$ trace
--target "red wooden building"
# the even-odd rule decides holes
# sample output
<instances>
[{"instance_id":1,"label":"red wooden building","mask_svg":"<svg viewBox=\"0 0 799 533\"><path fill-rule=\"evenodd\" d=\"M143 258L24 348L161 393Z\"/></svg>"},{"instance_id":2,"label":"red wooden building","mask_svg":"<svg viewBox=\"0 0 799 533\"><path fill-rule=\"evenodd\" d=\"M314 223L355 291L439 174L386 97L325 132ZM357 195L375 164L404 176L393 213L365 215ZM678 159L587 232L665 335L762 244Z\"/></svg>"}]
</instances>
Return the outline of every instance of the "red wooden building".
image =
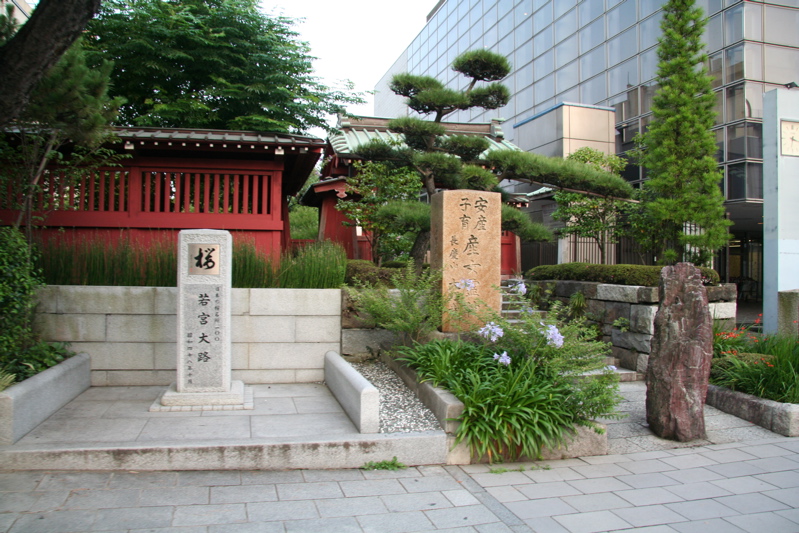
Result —
<instances>
[{"instance_id":1,"label":"red wooden building","mask_svg":"<svg viewBox=\"0 0 799 533\"><path fill-rule=\"evenodd\" d=\"M301 189L322 154L325 144L322 139L297 135L235 131L152 128L116 128L115 132L120 141L111 148L131 156L122 160L120 166L105 168L81 176L78 181L64 179L56 172L47 173L41 180L42 192L34 200L34 212L43 218L46 232L65 228L67 236L99 235L106 240L115 241L123 228L129 237L145 241L188 229L208 228L229 230L237 237L251 239L261 251L276 254L290 245L287 198ZM0 224L11 224L18 213L0 204Z\"/></svg>"},{"instance_id":2,"label":"red wooden building","mask_svg":"<svg viewBox=\"0 0 799 533\"><path fill-rule=\"evenodd\" d=\"M320 208L319 238L342 243L346 250L349 258L372 260L371 249L366 239L355 226L344 224L346 217L335 208L336 202L347 198L345 179L354 172L353 162L359 158L356 154L358 147L375 139L387 141L402 141L401 135L390 132L387 125L390 119L373 117L350 117L340 120L337 131L329 135L325 150L325 164L322 169L321 181L313 185L303 199L303 203ZM449 134L484 136L489 142L488 151L500 149L520 149L505 139L498 120L487 123L443 123ZM519 239L512 232L502 232L502 275L510 275L521 271Z\"/></svg>"}]
</instances>

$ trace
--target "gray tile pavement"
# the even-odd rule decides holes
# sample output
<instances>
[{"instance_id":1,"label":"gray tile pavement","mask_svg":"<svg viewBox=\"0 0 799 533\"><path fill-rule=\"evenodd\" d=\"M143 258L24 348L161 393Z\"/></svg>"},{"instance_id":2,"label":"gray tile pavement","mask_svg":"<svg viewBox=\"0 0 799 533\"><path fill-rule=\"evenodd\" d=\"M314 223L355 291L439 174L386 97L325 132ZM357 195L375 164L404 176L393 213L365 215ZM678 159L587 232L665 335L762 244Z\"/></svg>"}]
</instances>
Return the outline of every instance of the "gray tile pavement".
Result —
<instances>
[{"instance_id":1,"label":"gray tile pavement","mask_svg":"<svg viewBox=\"0 0 799 533\"><path fill-rule=\"evenodd\" d=\"M609 422L611 455L554 461L500 465L422 466L399 471L327 470L258 471L101 472L0 472L0 533L112 532L149 533L394 532L433 531L484 533L585 533L606 531L669 532L799 532L799 439L781 437L709 408L705 418L711 422L707 440L683 445L652 437L641 418L642 384L621 384L630 418ZM122 399L110 402L106 391L91 389L89 395L32 436L44 439L58 436L57 423L115 419L109 413L130 413L128 431L137 430L136 439L154 438L169 431L161 414L137 421L129 402L147 402L154 391L120 388ZM249 431L269 431L267 416L340 416L335 406L325 403L326 390L275 386L259 390L259 397L278 399L267 414L265 405L254 415L244 415L250 422ZM238 415L192 414L181 420L181 431L201 436L236 431ZM76 439L80 429L66 425L61 434ZM98 435L114 436L112 426L100 428ZM286 431L300 431L301 422L286 425Z\"/></svg>"}]
</instances>

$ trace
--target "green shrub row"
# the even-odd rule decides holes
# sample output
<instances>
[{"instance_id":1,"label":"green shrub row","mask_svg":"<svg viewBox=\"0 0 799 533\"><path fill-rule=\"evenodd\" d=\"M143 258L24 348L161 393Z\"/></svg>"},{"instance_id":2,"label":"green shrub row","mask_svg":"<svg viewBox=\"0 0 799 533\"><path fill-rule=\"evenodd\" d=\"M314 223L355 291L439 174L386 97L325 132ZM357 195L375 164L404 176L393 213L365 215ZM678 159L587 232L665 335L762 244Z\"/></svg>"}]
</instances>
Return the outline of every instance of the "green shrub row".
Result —
<instances>
[{"instance_id":1,"label":"green shrub row","mask_svg":"<svg viewBox=\"0 0 799 533\"><path fill-rule=\"evenodd\" d=\"M623 285L648 286L659 286L661 266L627 265L605 265L574 262L555 265L542 265L529 270L525 276L531 280L565 280L595 282ZM708 285L716 285L720 283L720 278L717 272L711 268L700 267L703 284Z\"/></svg>"}]
</instances>

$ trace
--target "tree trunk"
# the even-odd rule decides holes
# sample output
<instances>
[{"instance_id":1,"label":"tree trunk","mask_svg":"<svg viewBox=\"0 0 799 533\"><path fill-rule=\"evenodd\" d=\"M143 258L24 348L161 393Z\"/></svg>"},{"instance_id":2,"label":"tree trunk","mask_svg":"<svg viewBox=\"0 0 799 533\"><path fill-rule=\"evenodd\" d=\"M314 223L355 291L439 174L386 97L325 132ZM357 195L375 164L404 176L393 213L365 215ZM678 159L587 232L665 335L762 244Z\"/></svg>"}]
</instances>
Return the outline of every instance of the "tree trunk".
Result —
<instances>
[{"instance_id":1,"label":"tree trunk","mask_svg":"<svg viewBox=\"0 0 799 533\"><path fill-rule=\"evenodd\" d=\"M99 8L102 0L41 0L30 18L22 27L13 38L0 48L0 96L0 126L6 125L18 117L27 104L31 93L43 75L49 70L80 35L88 22Z\"/></svg>"},{"instance_id":2,"label":"tree trunk","mask_svg":"<svg viewBox=\"0 0 799 533\"><path fill-rule=\"evenodd\" d=\"M413 259L416 272L421 273L424 261L424 257L430 246L431 233L428 229L427 231L420 231L415 240L410 253L411 258Z\"/></svg>"}]
</instances>

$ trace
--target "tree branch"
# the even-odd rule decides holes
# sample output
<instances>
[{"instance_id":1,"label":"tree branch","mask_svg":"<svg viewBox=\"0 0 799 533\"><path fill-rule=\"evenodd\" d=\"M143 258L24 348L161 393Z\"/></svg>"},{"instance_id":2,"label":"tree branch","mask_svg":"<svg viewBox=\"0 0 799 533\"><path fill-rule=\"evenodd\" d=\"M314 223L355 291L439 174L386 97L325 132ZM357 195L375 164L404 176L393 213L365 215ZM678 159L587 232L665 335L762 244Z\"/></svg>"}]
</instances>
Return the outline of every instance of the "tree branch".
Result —
<instances>
[{"instance_id":1,"label":"tree branch","mask_svg":"<svg viewBox=\"0 0 799 533\"><path fill-rule=\"evenodd\" d=\"M49 70L80 35L88 22L99 8L101 0L41 0L30 18L14 36L0 48L0 96L0 126L6 125L18 117L27 104L32 91L43 75Z\"/></svg>"}]
</instances>

